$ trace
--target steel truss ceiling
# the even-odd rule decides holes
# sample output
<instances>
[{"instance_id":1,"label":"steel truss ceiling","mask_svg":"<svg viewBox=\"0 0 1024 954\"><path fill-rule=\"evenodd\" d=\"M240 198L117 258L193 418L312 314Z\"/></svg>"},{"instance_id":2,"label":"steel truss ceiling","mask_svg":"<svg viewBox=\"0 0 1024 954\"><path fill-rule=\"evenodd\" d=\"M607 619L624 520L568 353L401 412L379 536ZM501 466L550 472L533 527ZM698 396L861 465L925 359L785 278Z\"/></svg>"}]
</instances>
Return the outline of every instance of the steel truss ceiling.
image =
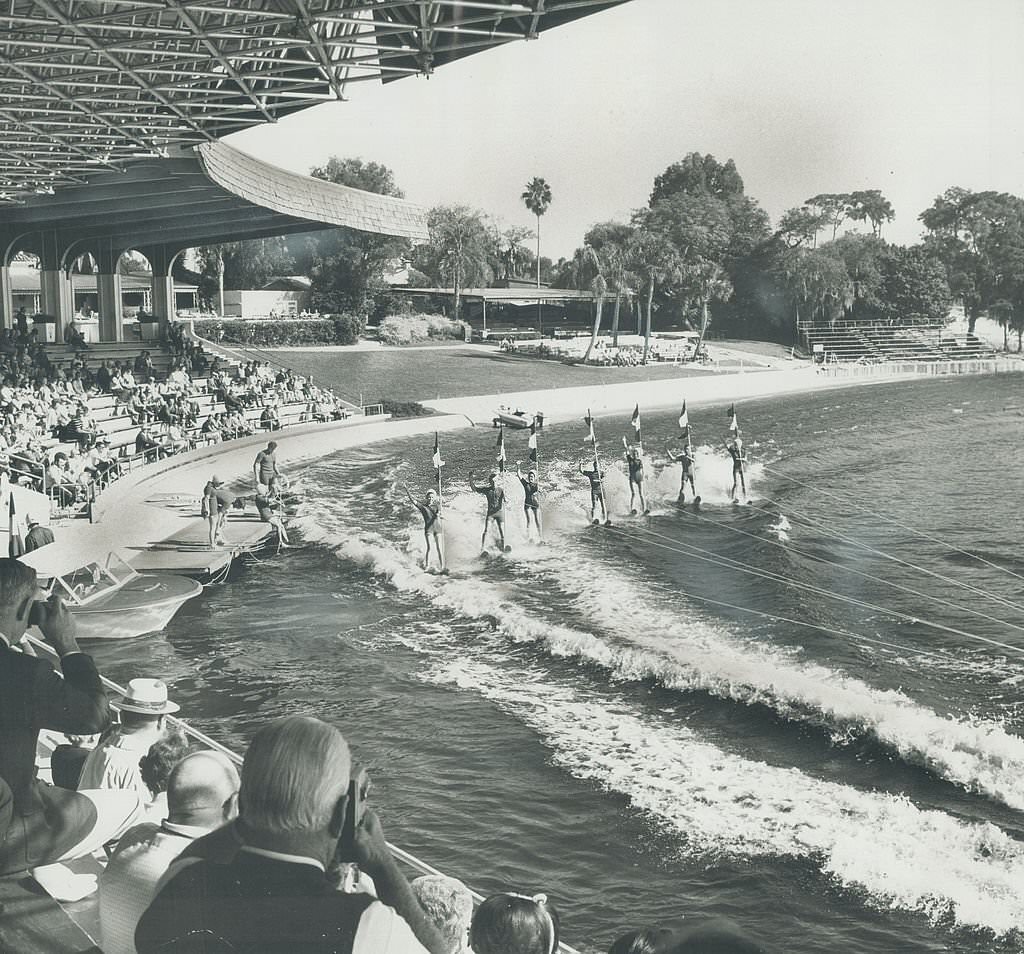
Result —
<instances>
[{"instance_id":1,"label":"steel truss ceiling","mask_svg":"<svg viewBox=\"0 0 1024 954\"><path fill-rule=\"evenodd\" d=\"M514 40L535 37L542 31L629 0L306 0L0 0L0 203L83 181L100 167L119 167L133 159L166 155L171 147L205 142L344 95L348 84L370 81L387 82L426 72L453 60Z\"/></svg>"}]
</instances>

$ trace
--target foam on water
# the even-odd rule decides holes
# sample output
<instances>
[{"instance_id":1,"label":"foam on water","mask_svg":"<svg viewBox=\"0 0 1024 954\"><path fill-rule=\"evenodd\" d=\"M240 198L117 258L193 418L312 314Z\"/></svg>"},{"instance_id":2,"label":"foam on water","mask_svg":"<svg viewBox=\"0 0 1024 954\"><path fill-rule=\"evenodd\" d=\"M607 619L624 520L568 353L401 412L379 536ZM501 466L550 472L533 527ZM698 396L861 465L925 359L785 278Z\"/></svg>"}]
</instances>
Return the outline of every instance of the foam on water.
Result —
<instances>
[{"instance_id":1,"label":"foam on water","mask_svg":"<svg viewBox=\"0 0 1024 954\"><path fill-rule=\"evenodd\" d=\"M532 672L513 672L463 657L435 664L425 678L479 693L532 727L566 770L627 796L633 805L675 829L691 852L742 856L775 856L807 859L844 887L864 892L875 905L920 912L931 918L1002 934L1024 930L1024 846L990 823L965 823L939 811L923 811L904 798L867 792L732 755L695 737L688 729L591 697Z\"/></svg>"}]
</instances>

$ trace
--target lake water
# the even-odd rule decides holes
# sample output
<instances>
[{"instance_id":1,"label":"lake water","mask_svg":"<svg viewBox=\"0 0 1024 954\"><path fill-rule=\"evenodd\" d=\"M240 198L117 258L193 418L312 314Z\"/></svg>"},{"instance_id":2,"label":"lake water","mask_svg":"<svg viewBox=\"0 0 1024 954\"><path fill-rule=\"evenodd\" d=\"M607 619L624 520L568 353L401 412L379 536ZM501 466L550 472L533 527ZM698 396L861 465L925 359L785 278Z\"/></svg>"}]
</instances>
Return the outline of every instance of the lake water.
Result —
<instances>
[{"instance_id":1,"label":"lake water","mask_svg":"<svg viewBox=\"0 0 1024 954\"><path fill-rule=\"evenodd\" d=\"M494 459L496 433L482 428L442 437L447 532L453 575L445 578L421 572L422 523L400 491L430 486L432 438L387 442L325 458L301 474L306 496L298 526L309 546L268 559L188 605L162 635L95 651L110 676L164 675L191 721L240 750L259 724L286 713L311 713L339 724L374 779L373 797L389 838L481 890L546 890L563 915L564 939L586 951L604 951L618 933L670 916L729 915L778 952L1003 952L1024 950L1024 519L1018 375L887 385L745 403L737 408L749 454L749 506L730 503L724 408L692 409L701 511L677 507L678 468L665 465L663 447L677 435L676 414L643 414L652 516L631 519L619 438L632 433L627 416L597 421L614 527L590 528L588 489L574 467L589 452L583 423L548 427L539 438L547 546L527 542L518 483L506 475L510 554L479 559L483 502L464 482L468 469L485 470ZM509 462L526 458L526 435L506 433Z\"/></svg>"}]
</instances>

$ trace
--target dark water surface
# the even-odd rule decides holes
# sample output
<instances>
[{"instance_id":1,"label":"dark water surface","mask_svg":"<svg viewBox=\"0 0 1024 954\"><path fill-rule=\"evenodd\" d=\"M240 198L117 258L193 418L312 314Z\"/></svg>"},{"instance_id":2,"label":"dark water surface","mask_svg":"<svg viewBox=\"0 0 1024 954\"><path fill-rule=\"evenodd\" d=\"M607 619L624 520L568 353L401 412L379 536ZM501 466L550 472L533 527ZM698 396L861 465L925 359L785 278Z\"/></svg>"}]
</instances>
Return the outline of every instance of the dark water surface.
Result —
<instances>
[{"instance_id":1,"label":"dark water surface","mask_svg":"<svg viewBox=\"0 0 1024 954\"><path fill-rule=\"evenodd\" d=\"M510 554L479 560L482 500L463 483L468 468L485 469L493 458L495 433L481 429L444 437L446 526L453 576L440 579L417 568L423 538L399 485L429 486L431 439L391 441L324 459L302 476L307 495L299 523L309 547L255 565L228 586L206 590L158 637L96 650L111 677L164 674L192 721L238 749L265 720L288 713L312 713L341 725L375 782L373 796L390 839L485 892L509 887L548 892L562 913L566 940L588 951L602 951L621 930L670 916L729 915L781 953L1024 951L1024 556L1022 418L1010 411L1021 381L1009 376L889 385L753 402L737 408L749 451L750 505L731 505L720 409L693 410L701 511L677 508L678 468L663 466L665 441L676 435L675 414L644 414L652 516L628 518L628 492L615 451L628 418L598 421L615 527L589 528L586 485L573 469L585 451L583 424L548 428L540 441L547 546L527 542L515 475L507 479ZM506 435L510 462L526 457L525 434Z\"/></svg>"}]
</instances>

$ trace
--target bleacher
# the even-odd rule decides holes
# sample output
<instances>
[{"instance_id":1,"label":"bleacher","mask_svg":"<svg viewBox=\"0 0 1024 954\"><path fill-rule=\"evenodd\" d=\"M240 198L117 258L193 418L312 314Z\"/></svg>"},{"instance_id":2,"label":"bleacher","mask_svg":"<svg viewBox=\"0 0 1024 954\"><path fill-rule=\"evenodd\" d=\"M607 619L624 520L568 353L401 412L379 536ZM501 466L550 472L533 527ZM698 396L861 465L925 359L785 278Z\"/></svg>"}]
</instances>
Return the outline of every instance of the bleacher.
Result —
<instances>
[{"instance_id":1,"label":"bleacher","mask_svg":"<svg viewBox=\"0 0 1024 954\"><path fill-rule=\"evenodd\" d=\"M798 329L809 351L824 363L881 363L886 362L967 360L987 356L990 352L976 337L964 335L956 336L946 333L944 324L936 322L919 322L899 324L863 321L841 321L833 324L799 323Z\"/></svg>"}]
</instances>

